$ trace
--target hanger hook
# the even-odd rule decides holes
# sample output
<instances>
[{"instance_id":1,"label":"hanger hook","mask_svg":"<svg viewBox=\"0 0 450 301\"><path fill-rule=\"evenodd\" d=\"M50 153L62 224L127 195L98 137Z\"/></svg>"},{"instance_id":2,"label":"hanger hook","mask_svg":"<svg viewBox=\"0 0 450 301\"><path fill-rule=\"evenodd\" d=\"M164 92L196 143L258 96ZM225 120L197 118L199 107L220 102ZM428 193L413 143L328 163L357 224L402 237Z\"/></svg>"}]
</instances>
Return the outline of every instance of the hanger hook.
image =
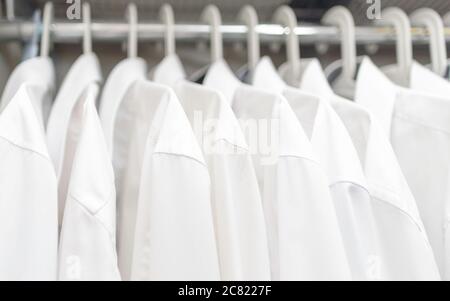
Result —
<instances>
[{"instance_id":1,"label":"hanger hook","mask_svg":"<svg viewBox=\"0 0 450 301\"><path fill-rule=\"evenodd\" d=\"M129 23L128 44L128 57L131 58L136 58L138 54L137 55L138 45L138 17L137 8L135 4L134 3L130 3L127 8L127 18Z\"/></svg>"},{"instance_id":2,"label":"hanger hook","mask_svg":"<svg viewBox=\"0 0 450 301\"><path fill-rule=\"evenodd\" d=\"M41 57L47 57L49 56L50 46L51 25L53 20L53 3L47 1L44 7L42 31L41 42L41 49L40 51Z\"/></svg>"},{"instance_id":3,"label":"hanger hook","mask_svg":"<svg viewBox=\"0 0 450 301\"><path fill-rule=\"evenodd\" d=\"M240 11L238 15L238 20L243 23L247 26L247 36L248 58L248 64L250 71L253 71L259 61L260 55L259 36L256 28L258 24L258 18L257 13L254 7L250 5L245 5Z\"/></svg>"},{"instance_id":4,"label":"hanger hook","mask_svg":"<svg viewBox=\"0 0 450 301\"><path fill-rule=\"evenodd\" d=\"M376 21L377 24L388 26L393 26L395 30L396 34L396 42L397 62L400 69L405 78L409 78L410 70L413 63L412 39L411 32L411 26L408 17L404 11L397 7L390 7L382 10L382 18Z\"/></svg>"},{"instance_id":5,"label":"hanger hook","mask_svg":"<svg viewBox=\"0 0 450 301\"><path fill-rule=\"evenodd\" d=\"M83 46L83 50L84 54L87 54L92 52L92 42L91 23L92 25L91 16L91 10L90 5L88 2L84 2L83 5L83 21L84 25Z\"/></svg>"},{"instance_id":6,"label":"hanger hook","mask_svg":"<svg viewBox=\"0 0 450 301\"><path fill-rule=\"evenodd\" d=\"M211 45L211 49L212 61L215 62L221 60L223 57L223 45L221 29L220 30L221 22L221 17L219 9L214 5L209 4L203 11L201 15L201 20L206 23L210 25L211 35L210 34Z\"/></svg>"},{"instance_id":7,"label":"hanger hook","mask_svg":"<svg viewBox=\"0 0 450 301\"><path fill-rule=\"evenodd\" d=\"M169 4L165 4L161 7L160 12L160 17L161 21L165 24L165 33L164 31L165 38L164 36L165 42L165 55L167 56L175 54L175 28L174 13L171 5Z\"/></svg>"},{"instance_id":8,"label":"hanger hook","mask_svg":"<svg viewBox=\"0 0 450 301\"><path fill-rule=\"evenodd\" d=\"M7 0L6 3L6 17L8 21L11 21L15 19L15 9L14 0Z\"/></svg>"},{"instance_id":9,"label":"hanger hook","mask_svg":"<svg viewBox=\"0 0 450 301\"><path fill-rule=\"evenodd\" d=\"M286 38L287 59L293 73L294 78L298 77L300 66L300 52L299 39L295 32L295 28L297 27L297 19L293 9L286 5L283 5L276 10L273 16L273 22L288 28L288 32Z\"/></svg>"},{"instance_id":10,"label":"hanger hook","mask_svg":"<svg viewBox=\"0 0 450 301\"><path fill-rule=\"evenodd\" d=\"M357 54L355 32L355 23L353 17L351 13L346 7L342 6L335 6L326 12L325 16L322 19L322 23L328 25L335 26L339 29L341 37L341 53L343 65L343 74L346 78L350 79L354 78L356 72L357 60Z\"/></svg>"},{"instance_id":11,"label":"hanger hook","mask_svg":"<svg viewBox=\"0 0 450 301\"><path fill-rule=\"evenodd\" d=\"M430 48L432 67L433 71L438 74L442 76L445 72L447 68L447 53L445 35L444 25L443 21L438 13L432 9L428 8L422 8L414 11L410 17L411 23L415 26L425 26L430 36Z\"/></svg>"}]
</instances>

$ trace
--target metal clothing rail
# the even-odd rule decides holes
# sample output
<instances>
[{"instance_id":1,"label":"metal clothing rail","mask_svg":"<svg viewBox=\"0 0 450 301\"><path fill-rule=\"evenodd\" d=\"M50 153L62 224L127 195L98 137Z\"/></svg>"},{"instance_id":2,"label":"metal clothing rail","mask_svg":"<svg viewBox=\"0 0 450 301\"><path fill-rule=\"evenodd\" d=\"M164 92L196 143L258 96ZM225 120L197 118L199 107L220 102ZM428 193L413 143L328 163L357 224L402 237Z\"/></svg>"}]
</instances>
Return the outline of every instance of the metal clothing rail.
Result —
<instances>
[{"instance_id":1,"label":"metal clothing rail","mask_svg":"<svg viewBox=\"0 0 450 301\"><path fill-rule=\"evenodd\" d=\"M335 44L340 42L339 30L333 27L310 24L296 26L295 32L299 36L301 44L317 44L322 43ZM124 41L127 37L129 26L127 22L95 22L91 23L92 39L99 41ZM393 43L396 39L394 30L390 27L376 26L358 26L356 30L356 40L358 44L378 44ZM52 41L59 43L70 43L79 42L83 35L84 25L80 23L55 21L51 26ZM29 39L34 31L35 24L27 21L0 21L0 41L23 40ZM176 39L188 41L197 40L209 40L210 25L194 24L175 24ZM283 40L288 29L276 24L261 24L256 27L262 43L278 42ZM139 23L138 28L140 41L158 40L163 38L164 25L155 23ZM238 24L224 24L220 27L224 41L242 41L246 39L247 26ZM412 27L412 37L414 43L428 43L428 33L425 28ZM445 28L447 42L450 42L450 27Z\"/></svg>"}]
</instances>

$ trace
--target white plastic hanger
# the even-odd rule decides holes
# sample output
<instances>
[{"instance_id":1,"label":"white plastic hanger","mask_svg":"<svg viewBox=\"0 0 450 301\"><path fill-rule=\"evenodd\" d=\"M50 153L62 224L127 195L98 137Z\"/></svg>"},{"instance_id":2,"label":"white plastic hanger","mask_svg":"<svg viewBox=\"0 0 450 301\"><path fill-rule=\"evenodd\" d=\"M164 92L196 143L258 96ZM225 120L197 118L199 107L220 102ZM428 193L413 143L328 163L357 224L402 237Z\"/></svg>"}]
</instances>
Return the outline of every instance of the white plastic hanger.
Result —
<instances>
[{"instance_id":1,"label":"white plastic hanger","mask_svg":"<svg viewBox=\"0 0 450 301\"><path fill-rule=\"evenodd\" d=\"M164 4L161 8L159 13L161 21L164 23L165 27L164 37L165 49L165 55L168 56L175 54L175 26L174 15L172 7L168 4Z\"/></svg>"},{"instance_id":2,"label":"white plastic hanger","mask_svg":"<svg viewBox=\"0 0 450 301\"><path fill-rule=\"evenodd\" d=\"M212 62L216 62L223 59L223 45L221 29L220 30L221 22L221 17L219 9L214 5L208 5L203 11L201 15L201 20L206 23L209 24L211 32L210 38L211 46L211 56Z\"/></svg>"},{"instance_id":3,"label":"white plastic hanger","mask_svg":"<svg viewBox=\"0 0 450 301\"><path fill-rule=\"evenodd\" d=\"M447 53L445 35L444 25L443 21L440 16L437 12L429 8L422 8L413 12L410 17L411 23L415 26L425 26L430 36L430 49L432 68L433 71L441 76L443 76L447 69Z\"/></svg>"},{"instance_id":4,"label":"white plastic hanger","mask_svg":"<svg viewBox=\"0 0 450 301\"><path fill-rule=\"evenodd\" d=\"M341 6L335 6L328 11L322 19L322 23L328 25L335 26L339 29L341 37L341 52L343 69L342 70L342 76L349 81L354 81L355 74L357 69L357 59L356 55L357 51L355 35L355 25L353 17L349 10L345 7Z\"/></svg>"},{"instance_id":5,"label":"white plastic hanger","mask_svg":"<svg viewBox=\"0 0 450 301\"><path fill-rule=\"evenodd\" d=\"M128 50L127 52L128 58L136 58L138 54L138 17L137 8L135 4L134 3L130 3L127 8L127 16L129 24L128 43L127 48L128 46Z\"/></svg>"},{"instance_id":6,"label":"white plastic hanger","mask_svg":"<svg viewBox=\"0 0 450 301\"><path fill-rule=\"evenodd\" d=\"M42 20L41 16L41 12L40 10L36 10L33 14L33 21L34 29L31 37L27 43L25 44L22 57L22 61L36 57L39 55L39 44L41 37Z\"/></svg>"},{"instance_id":7,"label":"white plastic hanger","mask_svg":"<svg viewBox=\"0 0 450 301\"><path fill-rule=\"evenodd\" d=\"M41 45L40 53L41 57L47 57L49 56L50 46L51 25L53 18L53 5L51 2L47 2L44 7L43 20L42 30Z\"/></svg>"},{"instance_id":8,"label":"white plastic hanger","mask_svg":"<svg viewBox=\"0 0 450 301\"><path fill-rule=\"evenodd\" d=\"M286 27L287 31L286 42L287 60L291 70L292 74L292 78L297 78L300 73L300 50L299 41L298 37L295 32L295 28L297 27L297 19L293 9L286 5L283 5L276 10L273 17L273 21Z\"/></svg>"},{"instance_id":9,"label":"white plastic hanger","mask_svg":"<svg viewBox=\"0 0 450 301\"><path fill-rule=\"evenodd\" d=\"M6 19L9 21L11 21L15 19L15 11L14 0L6 0Z\"/></svg>"},{"instance_id":10,"label":"white plastic hanger","mask_svg":"<svg viewBox=\"0 0 450 301\"><path fill-rule=\"evenodd\" d=\"M411 28L409 19L407 15L404 11L399 8L395 7L391 7L383 10L381 19L376 21L376 23L386 26L393 26L395 30L397 38L396 39L396 50L397 62L400 74L405 80L409 81L411 67L413 63L412 38L411 33Z\"/></svg>"},{"instance_id":11,"label":"white plastic hanger","mask_svg":"<svg viewBox=\"0 0 450 301\"><path fill-rule=\"evenodd\" d=\"M91 10L90 5L88 2L84 2L86 3L83 3L83 21L84 25L83 46L83 50L84 54L88 54L92 52L92 44L91 23Z\"/></svg>"},{"instance_id":12,"label":"white plastic hanger","mask_svg":"<svg viewBox=\"0 0 450 301\"><path fill-rule=\"evenodd\" d=\"M256 28L258 24L258 17L256 11L253 6L245 5L240 11L238 15L238 20L243 23L247 26L247 35L248 67L251 73L253 72L260 58L260 53L259 36L257 32Z\"/></svg>"}]
</instances>

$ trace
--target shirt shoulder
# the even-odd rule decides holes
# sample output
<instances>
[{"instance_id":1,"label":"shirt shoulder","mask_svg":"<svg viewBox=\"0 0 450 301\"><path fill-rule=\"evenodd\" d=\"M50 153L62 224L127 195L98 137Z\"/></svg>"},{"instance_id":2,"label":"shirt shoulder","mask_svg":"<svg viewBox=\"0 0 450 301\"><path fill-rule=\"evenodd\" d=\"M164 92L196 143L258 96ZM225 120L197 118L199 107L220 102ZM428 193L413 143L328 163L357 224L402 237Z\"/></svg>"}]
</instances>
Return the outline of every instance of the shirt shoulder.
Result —
<instances>
[{"instance_id":1,"label":"shirt shoulder","mask_svg":"<svg viewBox=\"0 0 450 301\"><path fill-rule=\"evenodd\" d=\"M194 130L194 134L203 141L208 138L208 142L214 143L225 142L231 146L247 152L248 147L239 124L228 102L222 94L214 89L209 88L196 84L182 81L177 84L176 92Z\"/></svg>"},{"instance_id":2,"label":"shirt shoulder","mask_svg":"<svg viewBox=\"0 0 450 301\"><path fill-rule=\"evenodd\" d=\"M163 153L178 156L183 156L195 160L204 165L206 165L201 151L190 124L184 111L175 93L170 87L144 80L135 82L133 93L135 97L143 97L142 103L146 103L156 109L149 134L148 142L154 144L153 153Z\"/></svg>"},{"instance_id":3,"label":"shirt shoulder","mask_svg":"<svg viewBox=\"0 0 450 301\"><path fill-rule=\"evenodd\" d=\"M268 137L273 145L272 146L279 156L288 156L304 158L313 161L317 163L318 161L311 144L303 128L291 108L287 100L282 94L269 92L264 90L244 85L237 89L233 103L233 110L236 114L238 118L242 120L246 123L252 122L259 126L265 126L272 137Z\"/></svg>"},{"instance_id":4,"label":"shirt shoulder","mask_svg":"<svg viewBox=\"0 0 450 301\"><path fill-rule=\"evenodd\" d=\"M415 199L410 189L402 172L393 149L388 139L381 126L371 113L359 105L345 99L337 98L333 102L333 107L346 126L357 149L367 180L369 191L371 196L381 201L385 202L407 214L418 225L423 227Z\"/></svg>"},{"instance_id":5,"label":"shirt shoulder","mask_svg":"<svg viewBox=\"0 0 450 301\"><path fill-rule=\"evenodd\" d=\"M51 163L46 144L44 130L35 110L31 99L27 90L27 84L22 84L18 90L6 107L0 113L0 137L7 141L19 149L28 151L39 155Z\"/></svg>"}]
</instances>

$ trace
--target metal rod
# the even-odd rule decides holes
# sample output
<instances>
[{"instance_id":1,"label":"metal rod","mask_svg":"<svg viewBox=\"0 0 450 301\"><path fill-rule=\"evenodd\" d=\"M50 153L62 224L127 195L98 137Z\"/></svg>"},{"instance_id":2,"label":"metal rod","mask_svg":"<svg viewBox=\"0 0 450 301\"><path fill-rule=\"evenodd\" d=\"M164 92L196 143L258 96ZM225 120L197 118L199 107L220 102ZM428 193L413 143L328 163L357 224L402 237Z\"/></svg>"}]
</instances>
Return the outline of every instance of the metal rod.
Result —
<instances>
[{"instance_id":1,"label":"metal rod","mask_svg":"<svg viewBox=\"0 0 450 301\"><path fill-rule=\"evenodd\" d=\"M340 42L340 37L338 29L334 27L304 24L299 26L294 30L300 39L300 44L311 44L320 43L335 44ZM97 41L125 41L128 31L128 24L124 22L92 22L92 38ZM356 28L356 39L358 44L382 44L395 42L395 33L391 27L366 26ZM56 22L51 25L52 41L59 43L78 43L82 38L84 28L82 23L64 22ZM1 21L0 26L0 41L19 40L28 40L34 31L34 23L27 21ZM177 40L209 40L209 25L194 24L176 24L175 33ZM256 27L262 43L266 43L283 41L287 29L275 24L261 24ZM152 23L139 23L138 28L140 41L147 41L163 39L164 31L164 25ZM247 28L243 25L231 24L223 24L221 30L225 41L242 41L246 39ZM413 43L428 43L428 34L425 28L413 27L412 31ZM450 28L446 28L446 40L450 43Z\"/></svg>"}]
</instances>

